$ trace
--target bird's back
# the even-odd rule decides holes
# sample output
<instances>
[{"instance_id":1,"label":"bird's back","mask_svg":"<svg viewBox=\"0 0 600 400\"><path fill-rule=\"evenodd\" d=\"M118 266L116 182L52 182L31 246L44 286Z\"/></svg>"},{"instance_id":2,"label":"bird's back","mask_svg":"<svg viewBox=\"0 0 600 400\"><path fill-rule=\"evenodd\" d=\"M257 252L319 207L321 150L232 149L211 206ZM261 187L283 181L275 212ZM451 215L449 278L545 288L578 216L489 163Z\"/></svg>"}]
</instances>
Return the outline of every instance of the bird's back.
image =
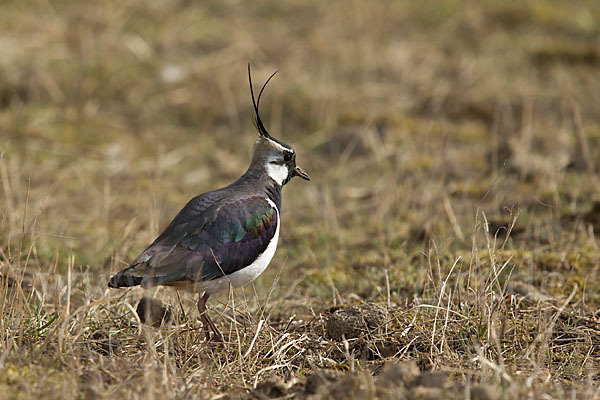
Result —
<instances>
[{"instance_id":1,"label":"bird's back","mask_svg":"<svg viewBox=\"0 0 600 400\"><path fill-rule=\"evenodd\" d=\"M132 262L130 266L114 276L108 284L112 287L143 286L193 284L211 280L236 272L251 264L264 252L276 233L279 219L279 211L274 202L268 199L264 192L251 185L245 189L237 182L227 187L197 196L189 201L154 242Z\"/></svg>"}]
</instances>

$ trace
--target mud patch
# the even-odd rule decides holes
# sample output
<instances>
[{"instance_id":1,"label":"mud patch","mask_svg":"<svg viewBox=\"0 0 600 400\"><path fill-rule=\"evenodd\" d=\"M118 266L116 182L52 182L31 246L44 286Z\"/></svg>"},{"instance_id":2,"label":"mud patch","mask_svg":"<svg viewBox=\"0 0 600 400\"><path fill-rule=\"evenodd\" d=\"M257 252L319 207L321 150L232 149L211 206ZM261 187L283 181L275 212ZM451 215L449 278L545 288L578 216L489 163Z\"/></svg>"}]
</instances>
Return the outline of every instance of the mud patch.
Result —
<instances>
[{"instance_id":1,"label":"mud patch","mask_svg":"<svg viewBox=\"0 0 600 400\"><path fill-rule=\"evenodd\" d=\"M137 305L136 311L142 323L156 328L169 326L173 323L175 319L173 310L170 306L157 299L147 297L143 297Z\"/></svg>"},{"instance_id":2,"label":"mud patch","mask_svg":"<svg viewBox=\"0 0 600 400\"><path fill-rule=\"evenodd\" d=\"M386 364L376 376L371 375L368 371L349 372L345 373L338 370L328 369L317 370L308 376L303 387L295 379L285 383L281 378L271 377L259 383L255 389L251 391L255 398L292 397L307 398L315 400L344 398L349 399L377 398L382 399L417 399L466 398L485 400L495 400L499 398L499 392L493 390L491 386L479 383L471 386L459 381L450 380L450 372L442 370L430 371L420 371L416 363L412 360L403 362Z\"/></svg>"},{"instance_id":3,"label":"mud patch","mask_svg":"<svg viewBox=\"0 0 600 400\"><path fill-rule=\"evenodd\" d=\"M367 303L360 305L353 305L346 308L334 311L329 317L327 321L327 335L330 339L337 340L356 338L363 334L367 334L380 328L385 324L387 312L385 308L375 303Z\"/></svg>"},{"instance_id":4,"label":"mud patch","mask_svg":"<svg viewBox=\"0 0 600 400\"><path fill-rule=\"evenodd\" d=\"M255 388L250 391L254 398L261 399L269 399L286 397L292 393L296 393L302 390L302 385L295 379L286 382L280 377L274 376L266 379L258 383Z\"/></svg>"}]
</instances>

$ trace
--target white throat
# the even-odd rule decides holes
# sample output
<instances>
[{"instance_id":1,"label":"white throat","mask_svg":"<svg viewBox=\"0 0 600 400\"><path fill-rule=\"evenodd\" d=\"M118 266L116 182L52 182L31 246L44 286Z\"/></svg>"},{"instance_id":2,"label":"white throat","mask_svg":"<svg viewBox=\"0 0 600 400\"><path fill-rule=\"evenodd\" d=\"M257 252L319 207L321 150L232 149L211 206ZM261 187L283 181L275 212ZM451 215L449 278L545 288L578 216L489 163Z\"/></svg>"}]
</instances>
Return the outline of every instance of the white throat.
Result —
<instances>
[{"instance_id":1,"label":"white throat","mask_svg":"<svg viewBox=\"0 0 600 400\"><path fill-rule=\"evenodd\" d=\"M285 165L281 165L270 163L272 162L266 162L266 168L267 174L276 182L281 186L285 180L288 176L288 169Z\"/></svg>"}]
</instances>

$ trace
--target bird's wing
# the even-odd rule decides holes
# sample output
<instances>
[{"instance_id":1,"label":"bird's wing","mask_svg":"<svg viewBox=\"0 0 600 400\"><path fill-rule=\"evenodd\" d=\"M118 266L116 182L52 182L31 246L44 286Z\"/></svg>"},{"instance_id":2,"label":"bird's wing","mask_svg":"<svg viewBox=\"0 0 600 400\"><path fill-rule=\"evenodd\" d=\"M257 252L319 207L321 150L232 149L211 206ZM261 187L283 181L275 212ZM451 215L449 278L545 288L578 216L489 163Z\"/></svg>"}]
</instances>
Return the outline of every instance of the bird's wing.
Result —
<instances>
[{"instance_id":1,"label":"bird's wing","mask_svg":"<svg viewBox=\"0 0 600 400\"><path fill-rule=\"evenodd\" d=\"M128 268L115 275L109 284L114 287L131 286L139 284L143 286L152 286L162 284L173 284L179 282L195 282L211 280L237 271L250 264L264 251L275 234L279 217L277 209L264 197L253 196L236 199L225 199L193 216L175 218L155 242L136 258Z\"/></svg>"},{"instance_id":2,"label":"bird's wing","mask_svg":"<svg viewBox=\"0 0 600 400\"><path fill-rule=\"evenodd\" d=\"M178 213L164 230L147 249L158 243L168 244L177 242L185 233L187 228L196 221L204 216L208 209L219 203L227 196L226 190L221 189L199 195L191 199Z\"/></svg>"}]
</instances>

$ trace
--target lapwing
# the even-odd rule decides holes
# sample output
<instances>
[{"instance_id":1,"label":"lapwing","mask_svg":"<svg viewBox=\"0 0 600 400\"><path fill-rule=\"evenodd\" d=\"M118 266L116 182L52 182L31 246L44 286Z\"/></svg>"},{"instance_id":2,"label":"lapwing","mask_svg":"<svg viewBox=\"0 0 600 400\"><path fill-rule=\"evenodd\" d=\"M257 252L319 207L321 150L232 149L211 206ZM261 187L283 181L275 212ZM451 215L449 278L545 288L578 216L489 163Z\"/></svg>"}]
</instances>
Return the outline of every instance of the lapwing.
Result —
<instances>
[{"instance_id":1,"label":"lapwing","mask_svg":"<svg viewBox=\"0 0 600 400\"><path fill-rule=\"evenodd\" d=\"M146 288L163 285L199 293L198 308L207 340L222 341L223 336L208 315L206 303L210 295L230 287L241 287L255 280L266 268L275 254L280 232L280 216L283 187L295 176L310 181L309 175L296 165L296 154L292 147L271 136L265 127L259 115L259 106L262 93L275 73L269 77L255 99L251 76L250 65L248 65L248 75L254 115L254 123L259 135L254 145L251 162L246 172L238 179L228 186L199 195L190 200L168 225L164 231L125 269L114 275L108 283L111 288L139 286ZM210 329L214 333L211 340Z\"/></svg>"}]
</instances>

